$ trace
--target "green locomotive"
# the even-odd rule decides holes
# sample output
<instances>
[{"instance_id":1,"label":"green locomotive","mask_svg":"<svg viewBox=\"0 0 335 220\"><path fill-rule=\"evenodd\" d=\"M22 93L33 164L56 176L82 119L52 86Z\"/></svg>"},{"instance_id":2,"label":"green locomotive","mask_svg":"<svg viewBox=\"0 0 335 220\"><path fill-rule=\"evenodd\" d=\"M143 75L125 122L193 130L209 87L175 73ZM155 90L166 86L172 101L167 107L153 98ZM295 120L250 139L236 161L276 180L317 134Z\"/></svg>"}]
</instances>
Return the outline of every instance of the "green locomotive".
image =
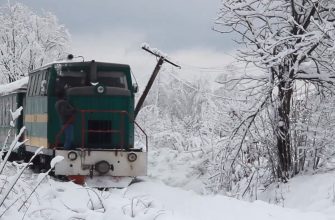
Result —
<instances>
[{"instance_id":1,"label":"green locomotive","mask_svg":"<svg viewBox=\"0 0 335 220\"><path fill-rule=\"evenodd\" d=\"M148 149L147 136L143 129L134 121L163 63L167 62L177 67L181 68L156 52L151 51L148 46L144 44L143 49L159 58L152 74L144 91L135 107L135 94L137 90L137 85L132 83L130 66L123 64L107 63L91 61L87 62L76 62L70 61L53 63L40 68L30 73L29 77L7 85L6 92L1 94L1 85L0 89L0 137L0 141L4 142L10 130L17 134L22 126L26 126L25 141L25 145L18 150L17 154L28 159L35 153L37 149L42 148L41 152L34 161L34 166L40 169L47 169L50 165L50 160L56 156L63 156L63 160L55 165L55 175L78 176L123 177L142 176L147 174L147 157ZM73 137L71 149L64 149L64 132L68 123L62 124L56 109L56 103L59 99L59 93L65 94L67 102L77 110L73 117ZM13 131L9 125L10 118L9 109L15 110L23 105L23 115L19 117ZM134 146L134 137L135 125L146 139L145 149Z\"/></svg>"},{"instance_id":2,"label":"green locomotive","mask_svg":"<svg viewBox=\"0 0 335 220\"><path fill-rule=\"evenodd\" d=\"M137 124L134 120L134 95L137 91L137 86L133 85L129 65L106 63L92 61L90 62L63 62L47 65L29 74L29 80L26 88L1 96L0 100L1 106L9 105L14 110L19 106L24 106L24 116L17 121L16 130L22 125L26 125L25 144L24 149L20 149L20 154L29 157L39 148L43 148L42 152L34 163L40 168L47 168L52 158L58 155L65 157L62 162L57 164L55 168L55 175L110 176L139 176L146 175L147 165L147 149L139 149L134 147L134 128ZM64 138L62 125L56 111L55 106L57 95L61 90L65 93L67 99L77 110L75 115L73 144L73 149L69 150L63 149ZM2 114L7 114L2 118L4 126L0 128L2 140L7 136L9 120L9 108L2 108Z\"/></svg>"}]
</instances>

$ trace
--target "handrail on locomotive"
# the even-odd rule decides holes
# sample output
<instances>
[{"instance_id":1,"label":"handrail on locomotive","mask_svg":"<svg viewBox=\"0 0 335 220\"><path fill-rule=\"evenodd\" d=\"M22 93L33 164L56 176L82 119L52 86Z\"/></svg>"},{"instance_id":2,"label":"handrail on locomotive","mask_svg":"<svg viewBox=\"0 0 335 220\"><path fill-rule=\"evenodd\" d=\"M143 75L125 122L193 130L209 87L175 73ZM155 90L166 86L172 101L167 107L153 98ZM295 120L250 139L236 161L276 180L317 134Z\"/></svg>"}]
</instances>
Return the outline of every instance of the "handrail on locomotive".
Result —
<instances>
[{"instance_id":1,"label":"handrail on locomotive","mask_svg":"<svg viewBox=\"0 0 335 220\"><path fill-rule=\"evenodd\" d=\"M79 110L77 111L81 113L82 139L81 148L83 151L85 148L85 142L86 136L84 135L88 132L94 132L98 133L100 132L111 133L120 132L122 138L121 139L121 146L123 146L124 136L124 129L122 129L124 125L124 120L120 120L121 124L120 127L122 128L119 130L101 130L95 129L85 130L86 126L85 119L85 113L99 112L104 113L118 113L121 115L126 115L130 120L129 114L127 111L109 110L91 110L87 109L85 110ZM54 149L57 149L59 145L59 141L60 137L64 132L65 128L69 125L70 121L72 121L74 116L73 116L63 125L61 129L57 135L56 136L56 141L54 145ZM145 136L145 140L146 152L148 152L148 136L141 126L133 119L132 120L132 121L142 133Z\"/></svg>"}]
</instances>

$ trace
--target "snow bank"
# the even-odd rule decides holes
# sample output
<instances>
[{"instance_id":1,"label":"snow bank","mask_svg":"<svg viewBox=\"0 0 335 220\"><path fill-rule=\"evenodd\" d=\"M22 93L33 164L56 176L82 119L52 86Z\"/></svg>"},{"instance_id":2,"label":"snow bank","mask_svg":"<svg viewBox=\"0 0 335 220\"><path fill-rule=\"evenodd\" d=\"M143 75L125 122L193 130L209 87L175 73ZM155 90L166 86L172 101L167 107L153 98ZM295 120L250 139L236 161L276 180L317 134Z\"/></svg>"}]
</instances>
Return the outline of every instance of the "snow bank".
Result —
<instances>
[{"instance_id":1,"label":"snow bank","mask_svg":"<svg viewBox=\"0 0 335 220\"><path fill-rule=\"evenodd\" d=\"M268 202L277 204L282 206L301 210L302 211L314 211L321 212L335 216L335 172L328 173L311 175L298 176L290 179L288 183L284 184L274 184L270 187L263 193L261 193L259 199Z\"/></svg>"},{"instance_id":2,"label":"snow bank","mask_svg":"<svg viewBox=\"0 0 335 220\"><path fill-rule=\"evenodd\" d=\"M205 185L203 180L206 179L201 169L204 165L202 164L203 160L199 156L197 152L186 152L165 148L161 148L159 149L152 149L149 151L148 164L148 175L150 178L159 180L170 186L176 187L180 187L187 190L192 190L200 194L206 193Z\"/></svg>"}]
</instances>

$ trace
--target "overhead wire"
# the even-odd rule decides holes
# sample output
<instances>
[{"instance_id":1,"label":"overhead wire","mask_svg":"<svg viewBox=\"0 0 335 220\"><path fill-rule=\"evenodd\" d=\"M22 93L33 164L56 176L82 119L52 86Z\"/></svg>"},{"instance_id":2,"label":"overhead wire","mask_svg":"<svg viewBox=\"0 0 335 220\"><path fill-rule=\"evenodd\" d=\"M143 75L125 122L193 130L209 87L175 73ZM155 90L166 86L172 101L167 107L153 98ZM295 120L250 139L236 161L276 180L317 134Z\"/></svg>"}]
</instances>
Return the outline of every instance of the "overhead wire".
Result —
<instances>
[{"instance_id":1,"label":"overhead wire","mask_svg":"<svg viewBox=\"0 0 335 220\"><path fill-rule=\"evenodd\" d=\"M233 61L229 63L222 66L197 66L182 62L179 61L178 63L183 66L184 69L185 67L197 69L212 70L227 70L227 67L232 66L236 69L259 69L258 67L254 66L247 66L247 68L246 67L245 62L244 64L240 62L236 61ZM244 66L238 66L242 64Z\"/></svg>"},{"instance_id":2,"label":"overhead wire","mask_svg":"<svg viewBox=\"0 0 335 220\"><path fill-rule=\"evenodd\" d=\"M213 94L214 93L204 92L202 91L192 85L193 84L189 82L178 77L174 74L169 71L167 71L168 74L178 81L181 82L181 83L189 88L193 89L195 91L199 92L203 94L209 95L214 97L219 98L226 100L235 101L240 101L245 102L246 100L239 99L235 99L221 96ZM172 70L174 71L174 67Z\"/></svg>"}]
</instances>

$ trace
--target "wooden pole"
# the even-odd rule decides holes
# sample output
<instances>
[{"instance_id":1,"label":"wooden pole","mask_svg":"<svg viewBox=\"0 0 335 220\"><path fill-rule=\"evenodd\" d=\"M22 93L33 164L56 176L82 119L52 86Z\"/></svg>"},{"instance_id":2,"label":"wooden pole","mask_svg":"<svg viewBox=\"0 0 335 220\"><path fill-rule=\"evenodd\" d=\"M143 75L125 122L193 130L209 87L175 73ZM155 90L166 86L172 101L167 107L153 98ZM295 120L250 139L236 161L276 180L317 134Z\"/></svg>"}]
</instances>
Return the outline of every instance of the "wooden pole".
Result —
<instances>
[{"instance_id":1,"label":"wooden pole","mask_svg":"<svg viewBox=\"0 0 335 220\"><path fill-rule=\"evenodd\" d=\"M158 74L161 67L164 62L170 63L172 65L176 67L181 68L180 66L168 60L168 59L161 55L152 51L148 48L143 46L142 49L152 54L157 57L159 57L159 59L151 76L142 95L141 96L136 106L134 113L134 118L135 120L137 116L148 94L152 86L155 79Z\"/></svg>"}]
</instances>

